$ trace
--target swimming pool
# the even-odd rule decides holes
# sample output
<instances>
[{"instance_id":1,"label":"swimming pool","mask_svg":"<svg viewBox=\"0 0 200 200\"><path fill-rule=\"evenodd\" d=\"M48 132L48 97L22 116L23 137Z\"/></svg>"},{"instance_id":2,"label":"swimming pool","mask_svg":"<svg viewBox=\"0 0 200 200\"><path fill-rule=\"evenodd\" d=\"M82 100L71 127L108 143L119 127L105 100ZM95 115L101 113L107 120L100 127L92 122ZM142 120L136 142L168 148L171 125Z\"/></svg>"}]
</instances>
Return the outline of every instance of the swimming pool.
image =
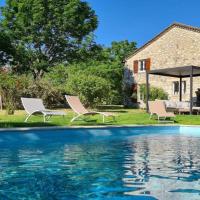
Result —
<instances>
[{"instance_id":1,"label":"swimming pool","mask_svg":"<svg viewBox=\"0 0 200 200\"><path fill-rule=\"evenodd\" d=\"M135 199L200 199L200 128L182 127L175 126L173 127L120 127L112 128L85 128L38 131L40 130L18 131L8 131L0 132L0 199L29 199L40 200L48 199L71 200L82 199L86 200L95 199L120 199L124 200Z\"/></svg>"}]
</instances>

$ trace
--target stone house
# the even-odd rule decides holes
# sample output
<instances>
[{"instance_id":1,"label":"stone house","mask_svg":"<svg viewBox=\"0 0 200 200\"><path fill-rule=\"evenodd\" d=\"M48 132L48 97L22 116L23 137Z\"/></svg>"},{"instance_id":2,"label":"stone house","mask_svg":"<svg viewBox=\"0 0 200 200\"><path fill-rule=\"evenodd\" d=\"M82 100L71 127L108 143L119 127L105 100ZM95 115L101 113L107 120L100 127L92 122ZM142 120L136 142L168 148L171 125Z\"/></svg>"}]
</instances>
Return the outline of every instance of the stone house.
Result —
<instances>
[{"instance_id":1,"label":"stone house","mask_svg":"<svg viewBox=\"0 0 200 200\"><path fill-rule=\"evenodd\" d=\"M139 90L141 84L146 83L146 70L152 70L157 69L179 67L191 65L200 66L200 28L190 26L178 23L173 23L159 34L152 39L134 52L130 56L126 58L125 63L125 81L133 85L134 88L137 88L137 99L139 102L141 98ZM169 99L174 100L179 100L180 87L179 82L176 78L172 78L168 77L151 75L149 80L150 86L153 86L162 88L168 93ZM190 85L190 79L183 79L182 84L182 92L183 96L182 100L189 101L190 93L189 89ZM195 93L200 86L200 77L196 77L192 80L194 81L193 92L194 92L193 96L196 96Z\"/></svg>"}]
</instances>

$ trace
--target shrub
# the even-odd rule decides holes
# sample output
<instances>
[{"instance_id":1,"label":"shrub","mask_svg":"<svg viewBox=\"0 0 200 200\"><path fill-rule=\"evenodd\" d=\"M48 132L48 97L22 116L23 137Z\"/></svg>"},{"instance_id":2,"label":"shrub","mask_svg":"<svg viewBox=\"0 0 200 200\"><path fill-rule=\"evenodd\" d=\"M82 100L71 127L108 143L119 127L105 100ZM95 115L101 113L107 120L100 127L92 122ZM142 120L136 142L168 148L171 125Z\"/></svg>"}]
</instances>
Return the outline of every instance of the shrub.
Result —
<instances>
[{"instance_id":1,"label":"shrub","mask_svg":"<svg viewBox=\"0 0 200 200\"><path fill-rule=\"evenodd\" d=\"M53 87L58 89L59 90L64 92L64 89L67 82L68 76L69 71L67 66L63 65L59 65L52 68L50 72L46 73L44 79L45 79L53 85Z\"/></svg>"},{"instance_id":2,"label":"shrub","mask_svg":"<svg viewBox=\"0 0 200 200\"><path fill-rule=\"evenodd\" d=\"M68 74L69 77L74 74L83 74L86 76L93 76L101 78L106 81L110 88L109 87L110 93L110 95L109 100L107 97L106 103L113 104L118 104L122 103L122 78L123 68L117 63L111 62L113 63L105 63L95 62L91 62L89 63L80 63L68 66L67 68Z\"/></svg>"},{"instance_id":3,"label":"shrub","mask_svg":"<svg viewBox=\"0 0 200 200\"><path fill-rule=\"evenodd\" d=\"M63 106L64 99L62 91L58 88L54 86L50 80L44 78L36 81L32 79L31 79L29 84L28 87L25 88L23 92L25 97L41 98L44 102L47 107L51 108L61 106L61 102Z\"/></svg>"},{"instance_id":4,"label":"shrub","mask_svg":"<svg viewBox=\"0 0 200 200\"><path fill-rule=\"evenodd\" d=\"M50 72L45 75L45 79L46 79L52 83L54 87L58 89L59 91L63 93L81 94L84 93L80 91L80 87L83 91L88 89L83 88L88 86L85 86L91 84L91 80L90 79L84 77L92 77L93 82L97 83L99 79L103 80L102 83L106 81L107 86L109 90L109 96L107 93L106 95L103 102L106 104L118 104L122 103L122 68L116 63L104 64L106 63L101 63L94 61L95 62L85 63L78 63L65 66L66 65L59 65L53 68ZM81 75L84 79L84 85L82 86L81 87L79 83L79 91L77 91L78 89L74 89L73 82L71 81L78 81L77 79L81 82L80 78L79 78L75 78ZM87 106L91 103L87 102ZM86 81L89 81L88 84L86 84ZM95 103L93 102L90 104L92 105ZM97 96L98 98L98 93Z\"/></svg>"},{"instance_id":5,"label":"shrub","mask_svg":"<svg viewBox=\"0 0 200 200\"><path fill-rule=\"evenodd\" d=\"M2 95L3 103L3 104L6 109L8 114L13 114L16 108L21 108L21 97L27 97L40 98L44 100L44 102L49 108L59 106L63 105L65 101L64 100L64 95L63 97L64 92L59 88L54 86L51 80L45 78L37 80L37 81L32 78L34 77L27 75L23 75L17 76L12 74L8 74L4 73L6 74L0 74L0 94ZM64 87L63 84L62 87Z\"/></svg>"},{"instance_id":6,"label":"shrub","mask_svg":"<svg viewBox=\"0 0 200 200\"><path fill-rule=\"evenodd\" d=\"M149 100L153 100L152 101L156 99L160 99L163 100L168 99L168 94L161 88L154 87L150 87L149 96ZM140 87L140 93L141 99L143 99L146 103L146 86L145 84L141 84Z\"/></svg>"},{"instance_id":7,"label":"shrub","mask_svg":"<svg viewBox=\"0 0 200 200\"><path fill-rule=\"evenodd\" d=\"M26 88L28 85L28 78L25 76L17 76L10 74L9 74L3 73L5 74L0 74L0 94L2 95L3 103L7 111L7 114L13 114L16 108L17 107L19 106L19 102L20 98L23 94L24 88Z\"/></svg>"},{"instance_id":8,"label":"shrub","mask_svg":"<svg viewBox=\"0 0 200 200\"><path fill-rule=\"evenodd\" d=\"M85 105L90 107L94 107L99 104L102 104L109 101L111 93L111 88L110 84L106 79L92 75L90 75L82 74L79 70L79 72L69 76L68 81L66 87L67 94L78 95L82 101Z\"/></svg>"}]
</instances>

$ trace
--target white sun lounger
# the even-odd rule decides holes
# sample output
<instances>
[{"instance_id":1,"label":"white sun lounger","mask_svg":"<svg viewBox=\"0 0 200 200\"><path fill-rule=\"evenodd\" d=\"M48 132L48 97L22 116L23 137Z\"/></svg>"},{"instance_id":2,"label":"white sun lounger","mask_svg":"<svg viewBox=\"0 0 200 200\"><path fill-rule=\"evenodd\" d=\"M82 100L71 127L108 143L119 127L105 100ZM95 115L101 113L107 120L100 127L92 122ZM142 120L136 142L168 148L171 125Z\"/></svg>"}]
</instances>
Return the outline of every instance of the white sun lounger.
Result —
<instances>
[{"instance_id":1,"label":"white sun lounger","mask_svg":"<svg viewBox=\"0 0 200 200\"><path fill-rule=\"evenodd\" d=\"M94 115L98 114L102 115L103 119L103 123L105 121L105 117L109 117L109 116L113 117L114 121L115 119L115 115L112 113L106 112L102 112L88 111L83 105L80 100L78 96L73 96L65 95L65 97L69 105L72 109L77 115L72 118L71 122L72 122L78 118L85 115Z\"/></svg>"},{"instance_id":2,"label":"white sun lounger","mask_svg":"<svg viewBox=\"0 0 200 200\"><path fill-rule=\"evenodd\" d=\"M26 123L31 116L32 115L40 113L43 115L44 122L46 122L46 120L49 120L51 116L65 116L66 114L65 112L61 111L57 111L45 109L42 99L36 98L21 98L22 104L24 108L28 115L25 120Z\"/></svg>"}]
</instances>

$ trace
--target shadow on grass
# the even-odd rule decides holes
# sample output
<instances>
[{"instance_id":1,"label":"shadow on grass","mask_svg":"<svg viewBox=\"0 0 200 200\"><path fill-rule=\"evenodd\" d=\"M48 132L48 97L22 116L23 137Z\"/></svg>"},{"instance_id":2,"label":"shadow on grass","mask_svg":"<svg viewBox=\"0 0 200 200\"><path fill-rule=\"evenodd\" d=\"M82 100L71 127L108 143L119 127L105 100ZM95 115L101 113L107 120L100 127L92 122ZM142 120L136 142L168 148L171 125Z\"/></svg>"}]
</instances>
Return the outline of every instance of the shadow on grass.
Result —
<instances>
[{"instance_id":1,"label":"shadow on grass","mask_svg":"<svg viewBox=\"0 0 200 200\"><path fill-rule=\"evenodd\" d=\"M93 123L90 122L86 123L77 123L79 124L75 123L70 123L70 126L108 126L117 125L114 123L108 122L102 123L104 122L100 123Z\"/></svg>"},{"instance_id":2,"label":"shadow on grass","mask_svg":"<svg viewBox=\"0 0 200 200\"><path fill-rule=\"evenodd\" d=\"M4 121L6 122L0 122L0 128L7 128L22 127L46 127L57 126L57 124L50 123L36 122L10 122Z\"/></svg>"},{"instance_id":3,"label":"shadow on grass","mask_svg":"<svg viewBox=\"0 0 200 200\"><path fill-rule=\"evenodd\" d=\"M106 112L119 113L127 113L129 111L121 110L107 110L109 109L103 110L103 109L98 111L102 112Z\"/></svg>"},{"instance_id":4,"label":"shadow on grass","mask_svg":"<svg viewBox=\"0 0 200 200\"><path fill-rule=\"evenodd\" d=\"M77 120L73 122L69 122L71 123L68 125L73 126L106 126L113 125L117 125L117 121L112 120L108 120L108 118L105 122L99 121L96 119L88 119L86 120Z\"/></svg>"},{"instance_id":5,"label":"shadow on grass","mask_svg":"<svg viewBox=\"0 0 200 200\"><path fill-rule=\"evenodd\" d=\"M150 122L152 122L152 123L149 123L149 124L158 124L159 125L159 124L178 124L178 121L177 120L174 120L172 119L172 120L167 120L167 119L166 120L160 120L159 122L158 119L151 119L151 121ZM148 123L147 123L148 124Z\"/></svg>"}]
</instances>

